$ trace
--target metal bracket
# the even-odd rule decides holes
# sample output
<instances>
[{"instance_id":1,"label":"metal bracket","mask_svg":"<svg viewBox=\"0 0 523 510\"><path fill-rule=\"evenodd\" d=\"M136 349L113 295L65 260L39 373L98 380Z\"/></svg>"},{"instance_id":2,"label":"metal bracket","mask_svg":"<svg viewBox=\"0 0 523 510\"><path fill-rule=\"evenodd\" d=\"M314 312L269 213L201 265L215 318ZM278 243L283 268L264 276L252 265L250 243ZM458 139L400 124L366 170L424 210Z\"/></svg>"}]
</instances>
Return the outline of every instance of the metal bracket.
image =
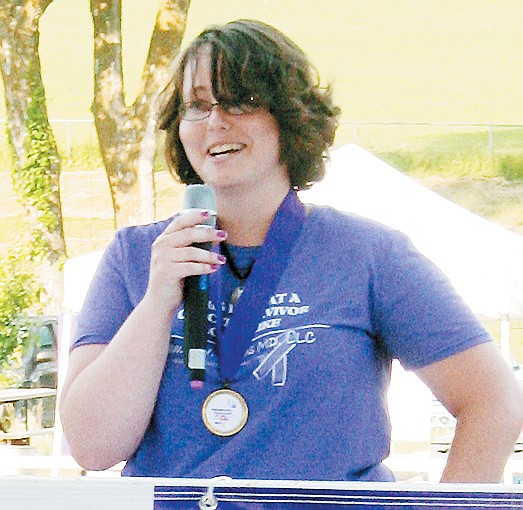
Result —
<instances>
[{"instance_id":1,"label":"metal bracket","mask_svg":"<svg viewBox=\"0 0 523 510\"><path fill-rule=\"evenodd\" d=\"M232 480L232 478L227 476L220 476L211 479L207 490L205 494L200 498L199 502L199 506L200 510L216 510L218 507L218 501L214 493L215 487L226 481Z\"/></svg>"}]
</instances>

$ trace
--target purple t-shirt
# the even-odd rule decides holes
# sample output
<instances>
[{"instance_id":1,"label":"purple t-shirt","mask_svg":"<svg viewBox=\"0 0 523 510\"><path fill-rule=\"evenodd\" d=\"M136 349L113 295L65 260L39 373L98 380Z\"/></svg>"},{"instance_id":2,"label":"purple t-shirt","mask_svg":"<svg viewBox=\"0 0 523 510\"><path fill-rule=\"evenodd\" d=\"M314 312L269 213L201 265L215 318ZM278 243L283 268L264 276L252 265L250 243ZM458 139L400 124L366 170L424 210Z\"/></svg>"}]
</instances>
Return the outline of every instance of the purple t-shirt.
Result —
<instances>
[{"instance_id":1,"label":"purple t-shirt","mask_svg":"<svg viewBox=\"0 0 523 510\"><path fill-rule=\"evenodd\" d=\"M179 309L173 317L170 349L152 419L140 445L124 467L124 475L208 478L221 475L242 479L352 480L387 481L394 478L381 461L389 455L390 429L386 398L390 377L391 360L397 357L407 370L423 367L490 339L485 331L444 275L412 246L407 236L371 221L325 207L313 207L306 218L304 227L290 255L289 262L270 300L249 312L256 315L258 326L231 387L245 398L250 411L246 426L237 434L228 438L215 436L206 429L201 418L202 403L209 393L221 387L217 372L216 339L217 302L209 301L209 338L205 390L191 391L182 351L183 309ZM109 342L145 293L148 281L151 243L168 225L167 221L120 230L103 257L80 316L74 346ZM233 288L232 276L225 267L212 276L210 284ZM283 357L273 354L283 341L290 345ZM224 321L233 310L225 306ZM147 349L147 334L144 330L143 344Z\"/></svg>"}]
</instances>

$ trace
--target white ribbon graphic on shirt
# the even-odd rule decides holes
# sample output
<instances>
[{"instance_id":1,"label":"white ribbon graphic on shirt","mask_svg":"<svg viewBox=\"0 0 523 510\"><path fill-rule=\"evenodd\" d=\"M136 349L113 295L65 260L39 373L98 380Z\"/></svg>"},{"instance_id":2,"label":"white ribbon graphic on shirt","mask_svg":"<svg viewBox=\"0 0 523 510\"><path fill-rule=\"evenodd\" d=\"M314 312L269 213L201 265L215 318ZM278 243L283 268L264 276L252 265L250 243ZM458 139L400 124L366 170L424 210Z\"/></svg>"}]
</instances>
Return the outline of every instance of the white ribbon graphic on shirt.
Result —
<instances>
[{"instance_id":1,"label":"white ribbon graphic on shirt","mask_svg":"<svg viewBox=\"0 0 523 510\"><path fill-rule=\"evenodd\" d=\"M285 384L287 372L287 354L296 347L297 343L296 339L300 336L297 331L290 329L285 331L278 336L278 342L274 349L265 357L253 372L253 374L259 381L272 372L272 383L276 386L282 386Z\"/></svg>"}]
</instances>

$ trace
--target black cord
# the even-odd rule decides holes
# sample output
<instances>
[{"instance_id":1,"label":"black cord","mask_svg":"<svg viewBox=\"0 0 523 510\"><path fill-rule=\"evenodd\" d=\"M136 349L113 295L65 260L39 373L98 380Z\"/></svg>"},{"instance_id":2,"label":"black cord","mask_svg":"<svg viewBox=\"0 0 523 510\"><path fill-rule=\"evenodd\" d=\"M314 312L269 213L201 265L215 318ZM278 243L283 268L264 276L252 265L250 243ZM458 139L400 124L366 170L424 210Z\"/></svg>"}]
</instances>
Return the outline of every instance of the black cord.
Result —
<instances>
[{"instance_id":1,"label":"black cord","mask_svg":"<svg viewBox=\"0 0 523 510\"><path fill-rule=\"evenodd\" d=\"M243 273L236 265L226 243L221 243L220 248L222 253L226 258L231 271L240 281L242 283L247 279L252 271L255 262L255 258L246 269Z\"/></svg>"}]
</instances>

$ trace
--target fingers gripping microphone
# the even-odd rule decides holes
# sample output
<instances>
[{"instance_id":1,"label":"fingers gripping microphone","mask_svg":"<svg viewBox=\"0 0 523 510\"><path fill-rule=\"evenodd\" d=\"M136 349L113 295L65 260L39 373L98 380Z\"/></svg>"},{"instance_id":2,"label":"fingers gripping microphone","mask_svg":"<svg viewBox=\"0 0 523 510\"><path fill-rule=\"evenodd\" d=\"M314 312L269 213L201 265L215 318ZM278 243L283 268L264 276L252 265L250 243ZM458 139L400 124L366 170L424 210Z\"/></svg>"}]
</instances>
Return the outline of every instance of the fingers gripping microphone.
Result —
<instances>
[{"instance_id":1,"label":"fingers gripping microphone","mask_svg":"<svg viewBox=\"0 0 523 510\"><path fill-rule=\"evenodd\" d=\"M190 372L190 381L191 387L198 389L202 388L205 377L205 361L206 355L208 325L207 321L209 293L209 279L208 275L187 276L184 281L184 333L183 346L185 363ZM210 214L209 219L201 226L214 227L216 222L216 203L214 193L210 187L197 184L188 186L185 193L183 205L183 209L197 209L208 210ZM207 250L211 249L212 242L205 243L195 243L194 246Z\"/></svg>"}]
</instances>

